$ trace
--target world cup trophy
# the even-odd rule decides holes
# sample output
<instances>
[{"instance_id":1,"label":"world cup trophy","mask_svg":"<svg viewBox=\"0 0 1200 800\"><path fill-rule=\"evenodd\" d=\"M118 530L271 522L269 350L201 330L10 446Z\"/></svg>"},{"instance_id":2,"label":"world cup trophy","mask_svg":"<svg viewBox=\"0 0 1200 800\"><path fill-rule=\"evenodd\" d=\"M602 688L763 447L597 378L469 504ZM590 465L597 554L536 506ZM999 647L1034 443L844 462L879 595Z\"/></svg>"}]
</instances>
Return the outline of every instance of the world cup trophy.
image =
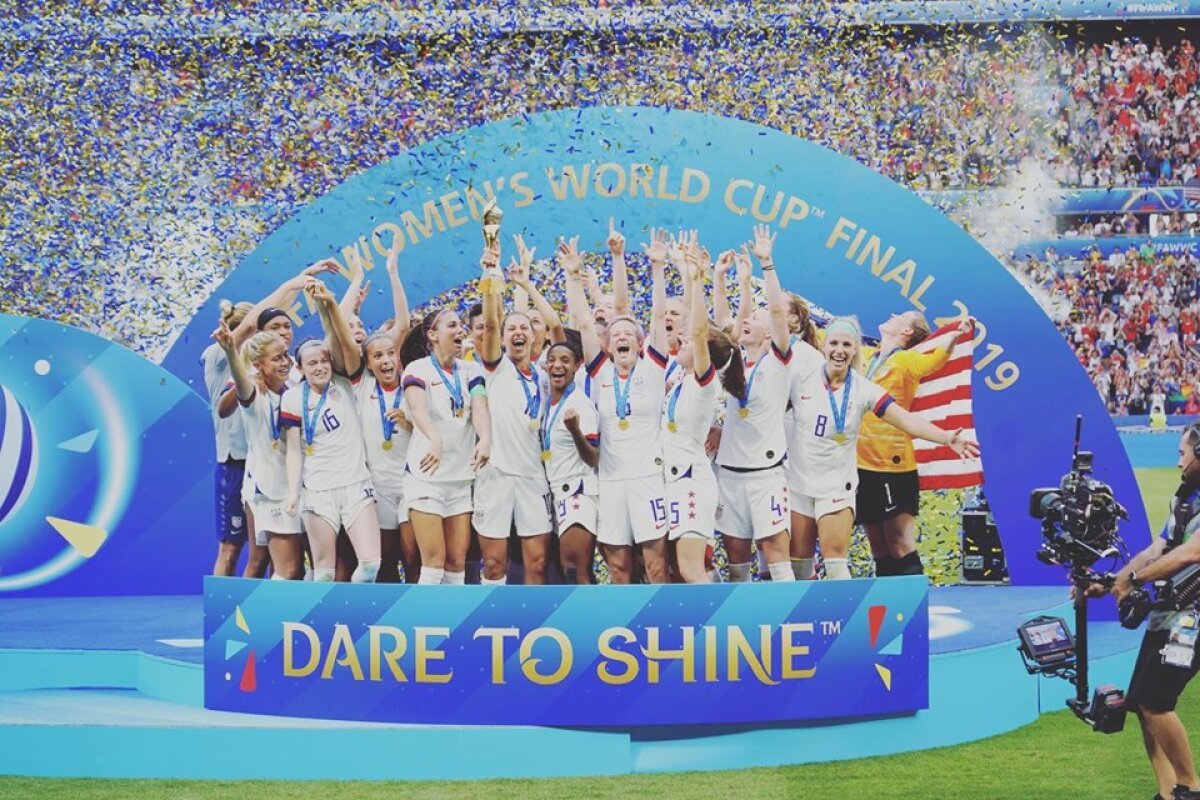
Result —
<instances>
[{"instance_id":1,"label":"world cup trophy","mask_svg":"<svg viewBox=\"0 0 1200 800\"><path fill-rule=\"evenodd\" d=\"M482 212L482 228L485 250L499 250L500 224L503 217L503 213L494 198L488 201ZM504 287L504 277L497 258L495 262L485 266L479 285L482 294L502 294Z\"/></svg>"}]
</instances>

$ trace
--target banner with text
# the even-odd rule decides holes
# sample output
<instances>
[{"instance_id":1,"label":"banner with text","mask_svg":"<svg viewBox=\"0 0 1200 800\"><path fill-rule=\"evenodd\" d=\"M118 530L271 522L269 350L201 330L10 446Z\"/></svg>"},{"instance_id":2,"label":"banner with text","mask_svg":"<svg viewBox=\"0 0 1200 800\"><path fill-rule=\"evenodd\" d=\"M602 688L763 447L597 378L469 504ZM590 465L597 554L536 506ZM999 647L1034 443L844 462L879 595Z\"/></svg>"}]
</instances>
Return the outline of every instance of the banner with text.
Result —
<instances>
[{"instance_id":1,"label":"banner with text","mask_svg":"<svg viewBox=\"0 0 1200 800\"><path fill-rule=\"evenodd\" d=\"M909 713L928 707L928 587L924 576L890 579L793 583L588 587L439 587L260 581L231 578L205 578L205 708L286 716L411 723L627 726L809 720Z\"/></svg>"}]
</instances>

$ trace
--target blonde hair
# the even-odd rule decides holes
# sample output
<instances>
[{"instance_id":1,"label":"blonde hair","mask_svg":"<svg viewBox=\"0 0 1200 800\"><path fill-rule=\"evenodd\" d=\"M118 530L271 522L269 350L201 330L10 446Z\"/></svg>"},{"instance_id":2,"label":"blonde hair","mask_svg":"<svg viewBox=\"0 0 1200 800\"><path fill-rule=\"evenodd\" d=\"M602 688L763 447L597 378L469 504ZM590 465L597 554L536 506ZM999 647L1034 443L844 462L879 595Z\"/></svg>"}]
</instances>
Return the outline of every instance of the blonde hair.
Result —
<instances>
[{"instance_id":1,"label":"blonde hair","mask_svg":"<svg viewBox=\"0 0 1200 800\"><path fill-rule=\"evenodd\" d=\"M239 326L253 309L253 304L244 301L235 304L227 300L221 300L219 304L220 320L223 322L232 330Z\"/></svg>"},{"instance_id":2,"label":"blonde hair","mask_svg":"<svg viewBox=\"0 0 1200 800\"><path fill-rule=\"evenodd\" d=\"M825 339L827 343L830 332L836 327L849 331L856 345L855 355L851 367L857 371L862 371L863 367L861 326L856 316L850 315L833 318L825 327Z\"/></svg>"},{"instance_id":3,"label":"blonde hair","mask_svg":"<svg viewBox=\"0 0 1200 800\"><path fill-rule=\"evenodd\" d=\"M924 315L917 311L911 311L909 318L909 327L913 330L905 346L907 349L915 346L923 341L930 335L931 331L929 324Z\"/></svg>"},{"instance_id":4,"label":"blonde hair","mask_svg":"<svg viewBox=\"0 0 1200 800\"><path fill-rule=\"evenodd\" d=\"M270 331L261 331L252 336L243 346L241 351L243 362L252 367L264 358L268 348L273 345L278 345L286 350L286 345L281 337L277 333Z\"/></svg>"}]
</instances>

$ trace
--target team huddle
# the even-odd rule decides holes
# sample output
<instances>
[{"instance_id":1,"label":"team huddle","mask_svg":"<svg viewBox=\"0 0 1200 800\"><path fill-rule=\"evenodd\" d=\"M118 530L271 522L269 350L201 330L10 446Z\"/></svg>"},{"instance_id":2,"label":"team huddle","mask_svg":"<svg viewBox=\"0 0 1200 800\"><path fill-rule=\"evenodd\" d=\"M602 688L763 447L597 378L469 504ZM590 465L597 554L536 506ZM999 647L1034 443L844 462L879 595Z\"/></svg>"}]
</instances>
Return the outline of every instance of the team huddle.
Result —
<instances>
[{"instance_id":1,"label":"team huddle","mask_svg":"<svg viewBox=\"0 0 1200 800\"><path fill-rule=\"evenodd\" d=\"M914 537L919 495L912 436L932 441L964 457L978 457L978 446L957 431L946 431L908 412L919 381L948 363L957 337L929 353L913 349L930 331L920 313L894 315L879 327L880 345L868 360L856 318L835 317L820 336L803 300L782 290L773 264L774 235L758 225L750 242L713 260L693 232L650 231L644 250L653 274L649 326L645 330L631 307L624 238L610 220L611 293L604 293L574 239L560 242L555 255L566 281L566 314L560 314L529 279L535 253L519 238L505 281L497 238L485 239L479 301L464 320L449 308L411 320L394 252L386 259L395 316L369 335L357 314L366 293L361 268L352 265L351 287L340 303L317 275L338 269L331 261L312 266L257 304L227 305L203 364L217 429L218 574L233 574L243 543L251 543L246 575L298 579L331 580L464 584L472 560L484 585L506 583L511 548L518 549L526 583L592 583L597 548L612 583L750 581L755 548L765 577L775 582L814 578L818 543L826 579L849 579L848 551L854 523L865 524L879 576L921 573ZM287 308L302 291L319 315L326 338L294 343ZM740 291L736 316L726 296L724 275L735 269ZM727 576L711 568L711 553L719 536L728 558ZM767 307L757 307L752 288L753 261L760 269ZM667 269L679 272L682 295L667 295Z\"/></svg>"}]
</instances>

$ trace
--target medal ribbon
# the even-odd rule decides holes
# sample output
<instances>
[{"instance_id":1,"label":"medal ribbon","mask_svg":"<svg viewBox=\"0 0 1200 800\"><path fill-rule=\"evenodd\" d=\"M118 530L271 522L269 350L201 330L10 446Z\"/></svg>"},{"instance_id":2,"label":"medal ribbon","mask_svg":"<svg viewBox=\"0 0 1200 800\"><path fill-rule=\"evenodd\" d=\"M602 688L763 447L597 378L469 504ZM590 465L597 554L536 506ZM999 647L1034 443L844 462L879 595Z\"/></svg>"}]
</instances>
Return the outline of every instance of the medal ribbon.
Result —
<instances>
[{"instance_id":1,"label":"medal ribbon","mask_svg":"<svg viewBox=\"0 0 1200 800\"><path fill-rule=\"evenodd\" d=\"M387 415L387 411L384 398L385 392L382 384L377 382L377 396L379 412L383 431L384 440L390 442L392 438L394 429L394 423ZM403 389L398 386L395 393L391 406L393 410L398 409L403 396Z\"/></svg>"},{"instance_id":2,"label":"medal ribbon","mask_svg":"<svg viewBox=\"0 0 1200 800\"><path fill-rule=\"evenodd\" d=\"M327 385L319 400L317 406L310 417L308 410L309 406L310 386L306 380L302 392L302 404L304 427L304 433L306 444L312 447L316 425L321 415L322 410L332 389L332 385Z\"/></svg>"},{"instance_id":3,"label":"medal ribbon","mask_svg":"<svg viewBox=\"0 0 1200 800\"><path fill-rule=\"evenodd\" d=\"M686 379L686 375L678 382L671 395L668 402L667 413L669 426L674 426L676 422L676 406Z\"/></svg>"},{"instance_id":4,"label":"medal ribbon","mask_svg":"<svg viewBox=\"0 0 1200 800\"><path fill-rule=\"evenodd\" d=\"M535 365L531 362L530 367L532 379L527 379L519 367L516 368L526 399L526 405L525 414L532 420L538 419L542 403L542 399L539 376ZM536 394L530 391L529 384L533 384Z\"/></svg>"},{"instance_id":5,"label":"medal ribbon","mask_svg":"<svg viewBox=\"0 0 1200 800\"><path fill-rule=\"evenodd\" d=\"M848 371L843 387L840 411L835 401L833 388L831 388L827 369L825 369L825 382L837 434L842 435L844 433L852 381L853 371Z\"/></svg>"},{"instance_id":6,"label":"medal ribbon","mask_svg":"<svg viewBox=\"0 0 1200 800\"><path fill-rule=\"evenodd\" d=\"M465 407L459 368L457 360L453 361L451 373L454 379L452 384L449 376L445 372L436 356L431 356L430 359L435 369L441 378L446 389L450 396L452 412Z\"/></svg>"},{"instance_id":7,"label":"medal ribbon","mask_svg":"<svg viewBox=\"0 0 1200 800\"><path fill-rule=\"evenodd\" d=\"M545 411L542 415L542 448L544 453L549 452L551 448L551 442L552 432L558 418L569 397L575 388L574 382L569 382L556 407L551 401L547 403ZM549 412L554 408L553 415Z\"/></svg>"},{"instance_id":8,"label":"medal ribbon","mask_svg":"<svg viewBox=\"0 0 1200 800\"><path fill-rule=\"evenodd\" d=\"M616 412L620 420L624 421L631 412L629 405L629 398L632 386L632 381L636 368L636 363L635 363L626 380L624 387L622 387L617 366L613 364L614 395L616 406Z\"/></svg>"},{"instance_id":9,"label":"medal ribbon","mask_svg":"<svg viewBox=\"0 0 1200 800\"><path fill-rule=\"evenodd\" d=\"M268 402L269 414L269 421L272 439L276 443L280 440L281 434L281 422L280 415L281 401L279 405L272 405L271 400L272 393L268 388L266 391L266 398Z\"/></svg>"},{"instance_id":10,"label":"medal ribbon","mask_svg":"<svg viewBox=\"0 0 1200 800\"><path fill-rule=\"evenodd\" d=\"M765 353L754 365L747 380L743 398L738 399L739 405L741 409L745 410L748 405L751 390L758 370L763 361L770 355Z\"/></svg>"}]
</instances>

